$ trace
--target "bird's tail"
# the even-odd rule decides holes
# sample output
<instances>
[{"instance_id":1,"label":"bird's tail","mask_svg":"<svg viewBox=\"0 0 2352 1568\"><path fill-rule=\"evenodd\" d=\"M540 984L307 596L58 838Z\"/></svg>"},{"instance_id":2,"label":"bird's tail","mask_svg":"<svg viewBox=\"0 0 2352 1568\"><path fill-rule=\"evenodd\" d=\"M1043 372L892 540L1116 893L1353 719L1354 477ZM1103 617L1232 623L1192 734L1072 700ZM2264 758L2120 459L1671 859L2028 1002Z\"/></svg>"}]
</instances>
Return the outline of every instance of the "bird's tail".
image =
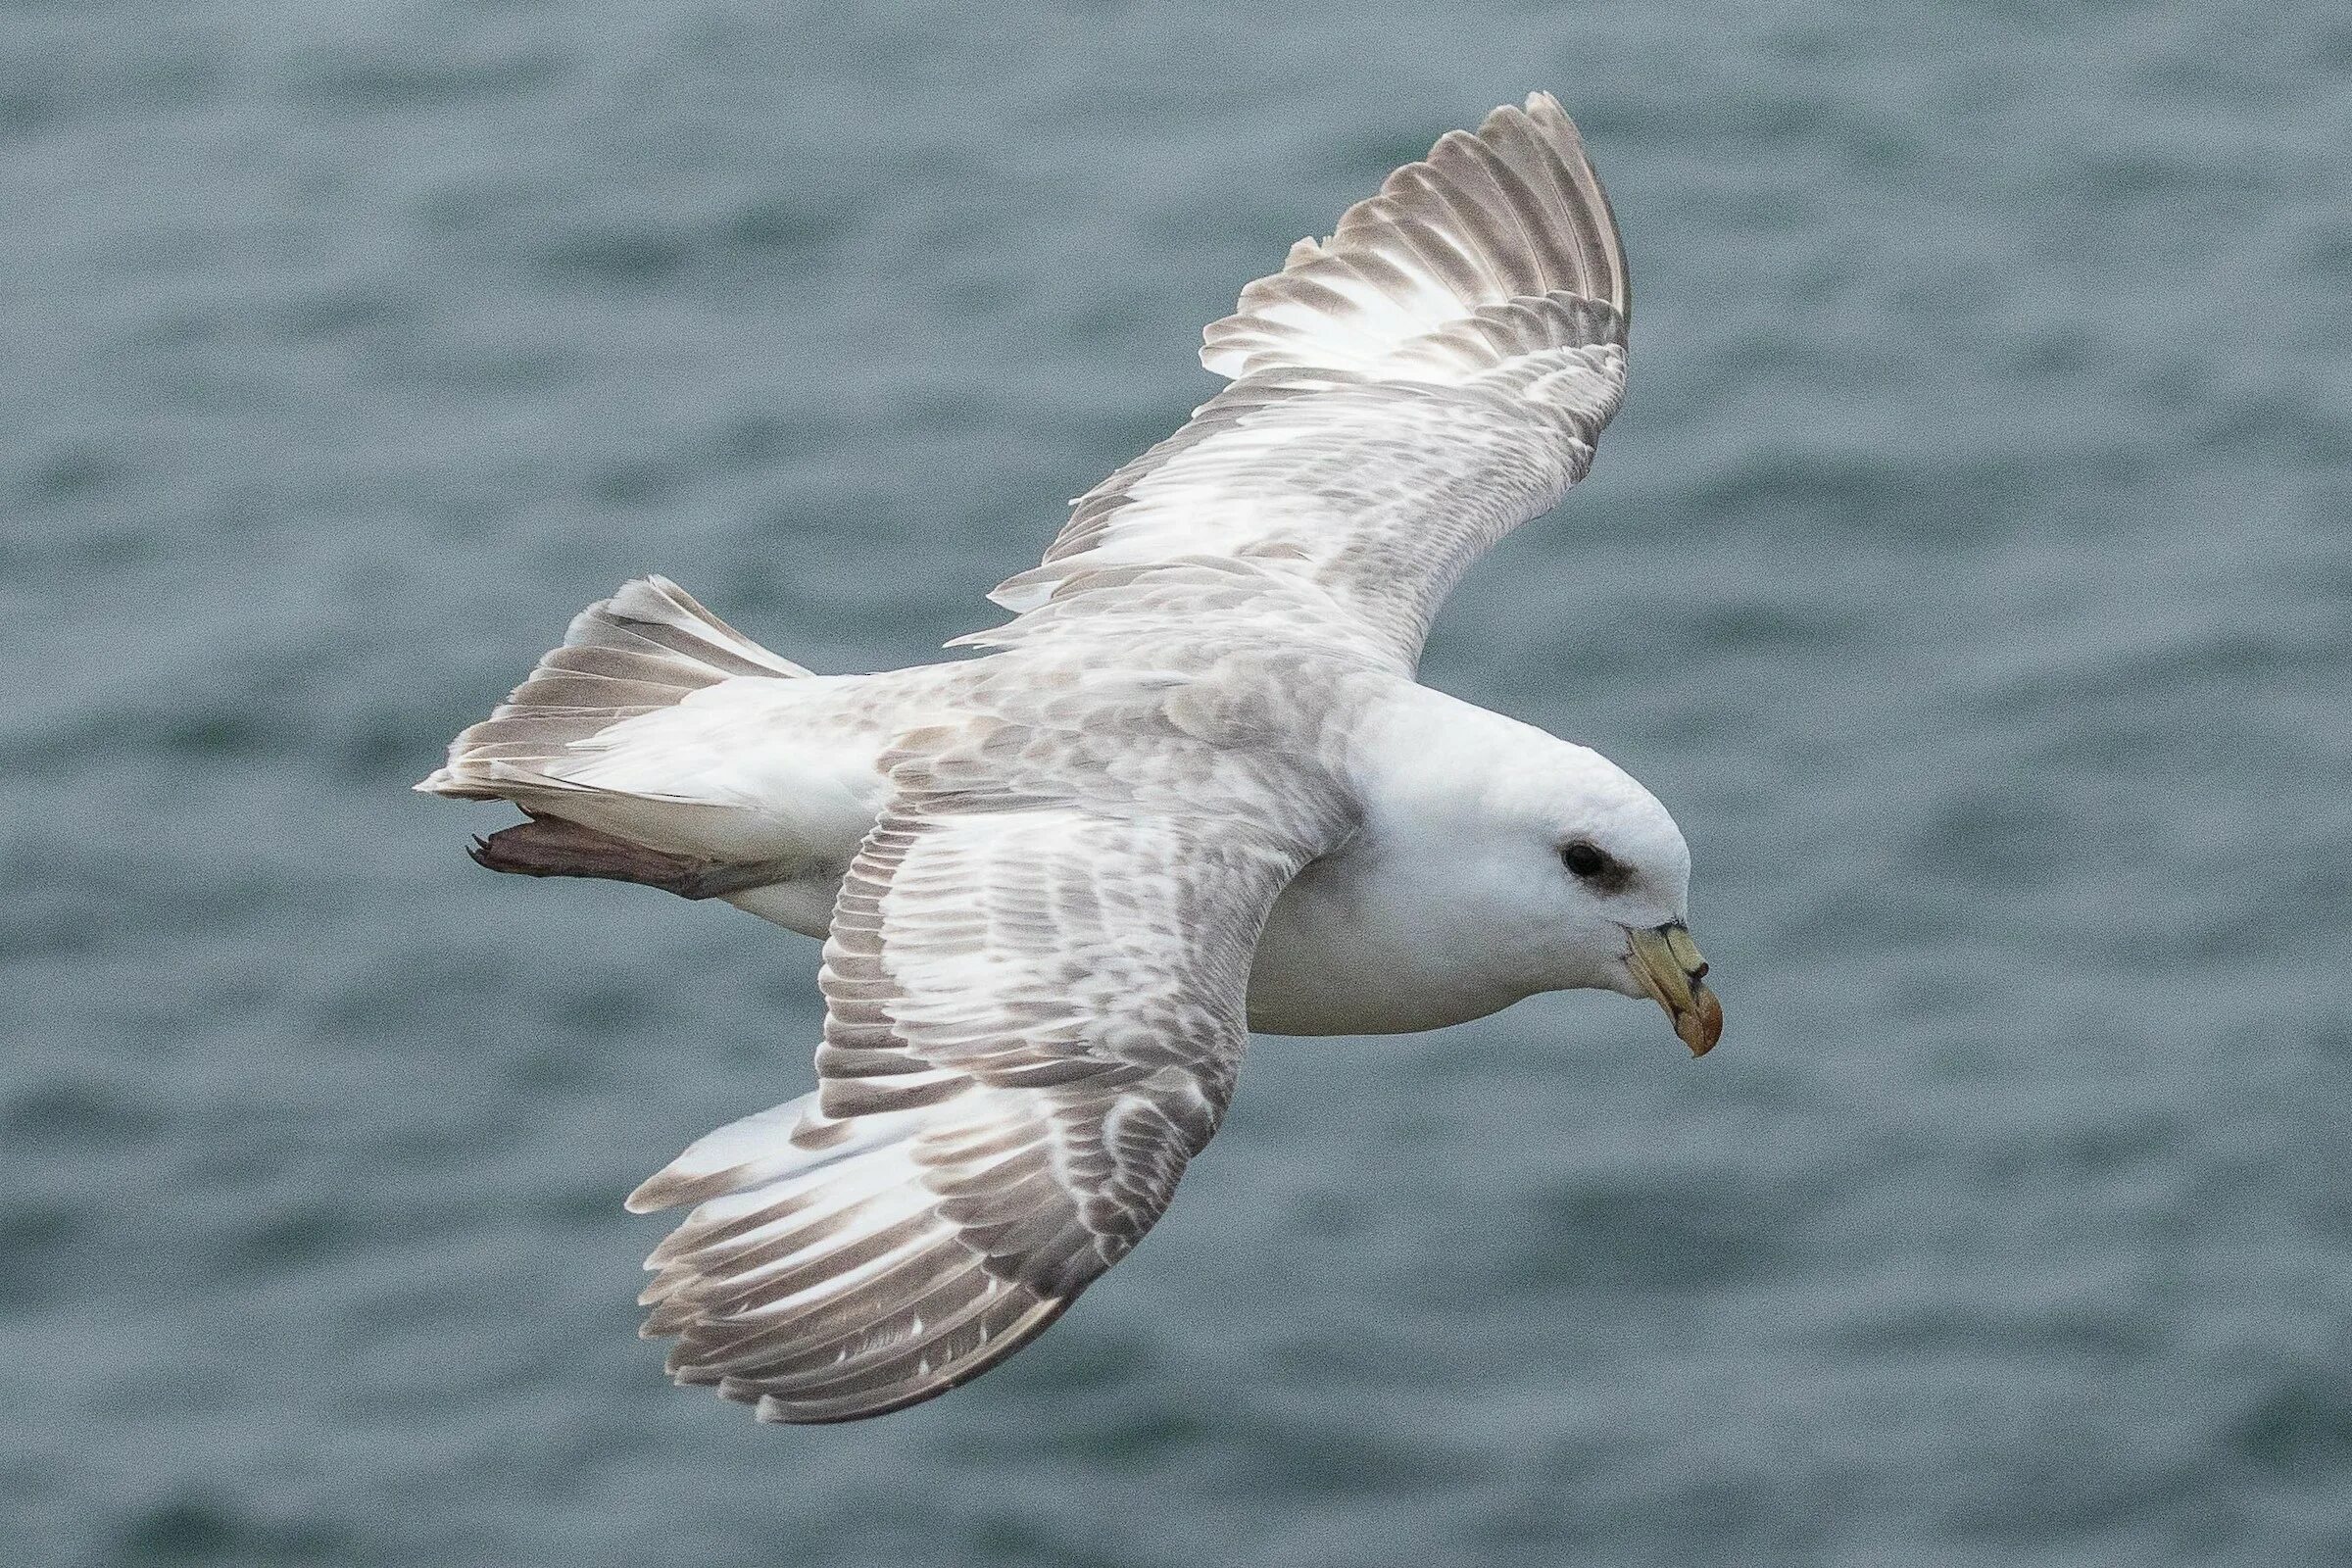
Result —
<instances>
[{"instance_id":1,"label":"bird's tail","mask_svg":"<svg viewBox=\"0 0 2352 1568\"><path fill-rule=\"evenodd\" d=\"M809 674L734 630L674 583L658 575L634 580L574 617L562 645L543 657L527 679L488 718L463 731L451 745L446 763L415 787L422 792L463 799L504 799L585 788L577 775L581 748L624 720L674 706L698 691L740 676L791 678Z\"/></svg>"},{"instance_id":2,"label":"bird's tail","mask_svg":"<svg viewBox=\"0 0 2352 1568\"><path fill-rule=\"evenodd\" d=\"M457 736L444 766L416 786L421 792L463 799L505 799L521 807L534 820L496 833L473 849L475 858L492 869L543 876L598 877L637 882L693 898L722 898L794 881L860 837L871 816L842 785L861 760L837 748L783 745L815 710L865 677L815 677L737 632L666 578L635 580L574 617L564 644L547 655L491 716Z\"/></svg>"}]
</instances>

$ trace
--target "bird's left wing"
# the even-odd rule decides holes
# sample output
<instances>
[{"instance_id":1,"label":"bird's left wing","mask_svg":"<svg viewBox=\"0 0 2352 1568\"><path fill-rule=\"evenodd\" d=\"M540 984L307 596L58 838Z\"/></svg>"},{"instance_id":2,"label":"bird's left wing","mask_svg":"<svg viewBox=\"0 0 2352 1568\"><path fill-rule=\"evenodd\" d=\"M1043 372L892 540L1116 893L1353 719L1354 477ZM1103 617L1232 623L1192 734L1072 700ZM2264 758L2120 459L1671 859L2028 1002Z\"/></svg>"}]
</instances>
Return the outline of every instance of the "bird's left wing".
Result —
<instances>
[{"instance_id":1,"label":"bird's left wing","mask_svg":"<svg viewBox=\"0 0 2352 1568\"><path fill-rule=\"evenodd\" d=\"M816 1094L709 1135L632 1197L632 1208L698 1205L653 1256L647 1333L675 1336L672 1375L757 1404L762 1419L816 1423L874 1415L930 1397L975 1376L1037 1335L1157 1220L1189 1160L1208 1142L1230 1098L1245 1040L1246 989L1257 937L1276 895L1321 847L1315 809L1221 810L1215 781L1167 774L1151 790L1092 801L1021 781L1026 760L1057 743L1016 727L970 735L895 768L901 794L867 838L842 885L820 982L828 1005ZM1213 770L1229 761L1196 747L1196 760Z\"/></svg>"},{"instance_id":2,"label":"bird's left wing","mask_svg":"<svg viewBox=\"0 0 2352 1568\"><path fill-rule=\"evenodd\" d=\"M1282 599L1306 599L1382 662L1410 671L1443 598L1473 561L1518 524L1550 509L1590 466L1597 438L1623 397L1631 292L1615 221L1573 123L1548 95L1535 94L1524 108L1498 108L1475 134L1452 132L1344 216L1331 239L1299 241L1280 272L1248 285L1236 315L1208 328L1202 363L1235 380L1177 433L1081 498L1040 566L1003 583L993 597L1025 617L1055 618L1103 589L1130 592L1139 572L1221 566L1227 590L1246 571ZM973 641L1018 641L1022 622Z\"/></svg>"}]
</instances>

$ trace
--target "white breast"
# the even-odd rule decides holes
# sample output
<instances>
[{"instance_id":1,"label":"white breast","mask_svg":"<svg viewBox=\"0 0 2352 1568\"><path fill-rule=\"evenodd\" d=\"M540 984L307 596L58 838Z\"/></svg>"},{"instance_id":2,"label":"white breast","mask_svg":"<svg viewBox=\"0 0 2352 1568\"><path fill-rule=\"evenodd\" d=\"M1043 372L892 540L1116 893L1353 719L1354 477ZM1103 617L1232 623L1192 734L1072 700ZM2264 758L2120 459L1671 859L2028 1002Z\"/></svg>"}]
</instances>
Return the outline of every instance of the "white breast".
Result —
<instances>
[{"instance_id":1,"label":"white breast","mask_svg":"<svg viewBox=\"0 0 2352 1568\"><path fill-rule=\"evenodd\" d=\"M1480 1017L1514 1004L1530 992L1491 977L1470 932L1443 927L1426 911L1426 888L1408 887L1370 856L1343 854L1309 866L1276 902L1259 943L1248 992L1249 1027L1255 1032L1294 1035L1372 1034L1422 1031Z\"/></svg>"}]
</instances>

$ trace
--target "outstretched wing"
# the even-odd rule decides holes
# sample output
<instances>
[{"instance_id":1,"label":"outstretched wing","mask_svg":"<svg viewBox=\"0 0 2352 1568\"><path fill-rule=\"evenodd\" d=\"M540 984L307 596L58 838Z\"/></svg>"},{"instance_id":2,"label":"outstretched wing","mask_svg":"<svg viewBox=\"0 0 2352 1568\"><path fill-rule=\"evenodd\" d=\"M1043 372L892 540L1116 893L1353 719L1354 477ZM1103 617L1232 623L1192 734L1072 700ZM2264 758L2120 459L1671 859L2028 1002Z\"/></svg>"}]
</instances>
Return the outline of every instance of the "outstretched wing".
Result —
<instances>
[{"instance_id":1,"label":"outstretched wing","mask_svg":"<svg viewBox=\"0 0 2352 1568\"><path fill-rule=\"evenodd\" d=\"M631 1198L632 1208L699 1205L650 1259L648 1335L676 1334L672 1375L756 1404L762 1419L817 1423L874 1415L930 1397L977 1375L1038 1334L1151 1228L1222 1117L1244 1047L1247 981L1258 934L1276 896L1319 845L1271 816L1135 809L1136 800L1089 805L1003 784L1035 737L1013 728L971 748L965 759L1000 782L969 793L915 785L883 815L848 870L820 978L828 1008L816 1094L710 1134Z\"/></svg>"},{"instance_id":2,"label":"outstretched wing","mask_svg":"<svg viewBox=\"0 0 2352 1568\"><path fill-rule=\"evenodd\" d=\"M1584 472L1624 389L1631 292L1615 221L1574 125L1549 95L1535 94L1523 109L1498 108L1474 135L1455 130L1345 215L1333 238L1297 244L1282 270L1244 289L1237 314L1207 328L1202 363L1235 380L1177 433L1081 498L1040 566L1001 584L994 598L1018 612L1132 581L1136 566L1197 564L1203 557L1247 564L1288 585L1312 584L1349 615L1378 656L1410 671L1443 597L1474 560L1518 524L1550 509Z\"/></svg>"}]
</instances>

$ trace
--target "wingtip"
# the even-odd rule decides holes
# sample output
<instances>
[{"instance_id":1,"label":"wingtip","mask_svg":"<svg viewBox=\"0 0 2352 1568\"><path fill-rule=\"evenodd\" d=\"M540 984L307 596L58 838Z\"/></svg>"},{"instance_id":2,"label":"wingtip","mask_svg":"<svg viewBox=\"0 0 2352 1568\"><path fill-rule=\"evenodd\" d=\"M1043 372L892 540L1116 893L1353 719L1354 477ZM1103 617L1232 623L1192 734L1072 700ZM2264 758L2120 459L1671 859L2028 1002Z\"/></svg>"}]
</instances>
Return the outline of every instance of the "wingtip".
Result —
<instances>
[{"instance_id":1,"label":"wingtip","mask_svg":"<svg viewBox=\"0 0 2352 1568\"><path fill-rule=\"evenodd\" d=\"M1051 599L1054 586L1067 572L1050 562L1014 575L1001 583L986 596L991 602L1012 613L1019 614L1040 607Z\"/></svg>"},{"instance_id":2,"label":"wingtip","mask_svg":"<svg viewBox=\"0 0 2352 1568\"><path fill-rule=\"evenodd\" d=\"M679 1185L665 1171L649 1178L630 1193L623 1200L624 1211L635 1214L658 1212L673 1206L680 1200L673 1190Z\"/></svg>"},{"instance_id":3,"label":"wingtip","mask_svg":"<svg viewBox=\"0 0 2352 1568\"><path fill-rule=\"evenodd\" d=\"M1555 96L1540 90L1492 109L1475 131L1459 127L1441 134L1424 160L1394 170L1375 195L1347 209L1328 241L1296 243L1279 271L1245 287L1235 312L1205 328L1199 358L1208 371L1234 381L1274 366L1305 366L1372 374L1402 366L1416 374L1452 362L1433 340L1485 309L1566 294L1609 305L1630 318L1631 298L1615 224L1580 134ZM1428 259L1458 254L1461 265ZM1395 281L1409 272L1413 287Z\"/></svg>"}]
</instances>

